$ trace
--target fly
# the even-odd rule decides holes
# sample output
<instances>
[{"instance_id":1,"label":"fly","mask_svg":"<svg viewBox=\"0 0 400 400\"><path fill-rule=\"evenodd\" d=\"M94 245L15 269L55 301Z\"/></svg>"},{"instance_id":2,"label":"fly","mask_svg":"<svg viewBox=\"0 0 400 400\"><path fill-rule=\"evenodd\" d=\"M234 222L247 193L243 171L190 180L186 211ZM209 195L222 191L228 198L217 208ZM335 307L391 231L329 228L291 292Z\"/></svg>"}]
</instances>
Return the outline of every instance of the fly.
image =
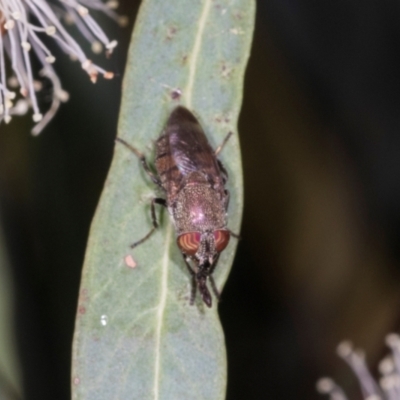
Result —
<instances>
[{"instance_id":1,"label":"fly","mask_svg":"<svg viewBox=\"0 0 400 400\"><path fill-rule=\"evenodd\" d=\"M144 169L151 179L164 193L165 198L154 197L151 201L151 213L153 226L149 233L140 240L130 246L133 248L146 241L153 233L158 226L155 210L155 204L161 205L167 208L175 227L178 245L192 279L192 285L190 303L193 306L198 288L203 301L208 307L212 307L212 298L207 285L208 279L215 296L219 299L220 295L212 275L216 267L220 253L225 249L231 236L237 238L239 237L228 229L226 220L229 201L229 193L225 186L228 177L227 172L217 157L228 140L232 133L228 134L220 146L214 151L210 146L203 130L195 116L185 107L179 106L172 111L161 135L156 142L155 174L150 168L143 154L122 139L117 137L115 140L125 145L139 158Z\"/></svg>"}]
</instances>

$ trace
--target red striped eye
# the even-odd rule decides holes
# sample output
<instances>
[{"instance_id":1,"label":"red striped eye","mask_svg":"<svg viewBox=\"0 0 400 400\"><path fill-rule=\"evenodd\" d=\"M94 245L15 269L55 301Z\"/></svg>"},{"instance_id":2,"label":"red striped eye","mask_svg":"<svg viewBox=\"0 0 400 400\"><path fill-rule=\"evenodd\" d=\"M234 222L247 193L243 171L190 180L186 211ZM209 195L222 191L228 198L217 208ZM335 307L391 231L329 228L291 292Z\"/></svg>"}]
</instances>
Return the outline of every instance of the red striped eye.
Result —
<instances>
[{"instance_id":1,"label":"red striped eye","mask_svg":"<svg viewBox=\"0 0 400 400\"><path fill-rule=\"evenodd\" d=\"M177 243L182 252L186 254L191 256L195 255L199 247L201 236L202 235L198 232L188 232L190 233L185 233L181 235L177 238Z\"/></svg>"},{"instance_id":2,"label":"red striped eye","mask_svg":"<svg viewBox=\"0 0 400 400\"><path fill-rule=\"evenodd\" d=\"M215 247L218 252L220 252L224 250L228 244L230 238L230 234L229 231L225 230L216 230L215 232L214 230Z\"/></svg>"}]
</instances>

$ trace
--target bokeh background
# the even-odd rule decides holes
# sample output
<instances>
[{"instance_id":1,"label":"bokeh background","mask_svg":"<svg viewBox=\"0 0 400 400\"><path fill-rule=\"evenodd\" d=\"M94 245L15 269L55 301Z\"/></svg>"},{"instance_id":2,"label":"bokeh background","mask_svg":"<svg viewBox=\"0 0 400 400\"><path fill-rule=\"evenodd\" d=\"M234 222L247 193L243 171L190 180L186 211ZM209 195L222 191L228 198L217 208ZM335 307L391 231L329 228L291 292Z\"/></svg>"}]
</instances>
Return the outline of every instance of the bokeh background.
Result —
<instances>
[{"instance_id":1,"label":"bokeh background","mask_svg":"<svg viewBox=\"0 0 400 400\"><path fill-rule=\"evenodd\" d=\"M372 371L385 352L384 335L399 329L400 293L399 289L400 174L400 3L393 0L343 0L332 2L309 0L260 0L252 53L246 75L243 107L240 119L240 137L243 153L245 184L245 205L242 234L235 263L220 304L220 312L226 336L229 362L228 400L293 399L305 400L322 398L315 391L315 381L322 375L332 375L356 399L360 398L355 379L334 351L339 341L347 338L366 351ZM117 122L123 69L132 26L138 6L138 1L122 0L119 12L130 17L130 26L122 29L103 17L101 24L110 36L120 41L118 49L111 59L98 61L117 73L116 79L92 85L77 63L72 63L55 48L56 66L65 88L72 96L39 138L29 136L30 118L14 119L11 125L0 125L0 200L2 227L15 295L14 322L26 399L70 399L70 353L80 274L89 227L111 159ZM16 399L9 386L7 399ZM47 102L45 89L42 102Z\"/></svg>"}]
</instances>

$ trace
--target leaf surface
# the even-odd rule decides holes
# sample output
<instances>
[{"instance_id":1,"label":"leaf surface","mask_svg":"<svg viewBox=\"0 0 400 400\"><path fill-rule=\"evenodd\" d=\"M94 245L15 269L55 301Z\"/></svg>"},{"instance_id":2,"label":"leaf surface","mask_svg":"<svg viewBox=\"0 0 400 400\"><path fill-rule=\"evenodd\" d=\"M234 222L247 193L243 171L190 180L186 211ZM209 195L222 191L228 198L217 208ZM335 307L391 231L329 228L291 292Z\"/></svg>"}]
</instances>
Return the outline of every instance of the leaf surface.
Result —
<instances>
[{"instance_id":1,"label":"leaf surface","mask_svg":"<svg viewBox=\"0 0 400 400\"><path fill-rule=\"evenodd\" d=\"M117 144L113 161L91 228L82 276L74 340L72 383L73 398L82 400L141 399L167 400L192 399L216 400L225 398L227 373L224 337L218 317L216 301L210 310L197 298L195 306L189 306L190 278L176 244L174 229L166 211L156 210L161 226L149 240L133 250L128 246L144 236L151 228L150 199L159 193L143 170L137 157L122 145ZM160 134L171 111L180 103L191 109L199 119L212 146L216 148L230 130L235 133L219 156L230 176L228 187L231 193L228 226L234 232L239 232L243 201L243 189L240 154L237 131L237 120L241 104L244 70L248 58L254 22L254 2L247 0L169 0L146 0L142 4L133 33L125 76L118 135L144 153L151 162L154 157L154 142ZM236 246L235 239L222 254L214 275L219 289L223 287L232 263Z\"/></svg>"},{"instance_id":2,"label":"leaf surface","mask_svg":"<svg viewBox=\"0 0 400 400\"><path fill-rule=\"evenodd\" d=\"M14 296L10 273L10 265L6 249L1 223L0 220L0 399L15 399L23 397L22 396L20 369L17 352L17 347L14 328L14 318L13 314L14 308Z\"/></svg>"}]
</instances>

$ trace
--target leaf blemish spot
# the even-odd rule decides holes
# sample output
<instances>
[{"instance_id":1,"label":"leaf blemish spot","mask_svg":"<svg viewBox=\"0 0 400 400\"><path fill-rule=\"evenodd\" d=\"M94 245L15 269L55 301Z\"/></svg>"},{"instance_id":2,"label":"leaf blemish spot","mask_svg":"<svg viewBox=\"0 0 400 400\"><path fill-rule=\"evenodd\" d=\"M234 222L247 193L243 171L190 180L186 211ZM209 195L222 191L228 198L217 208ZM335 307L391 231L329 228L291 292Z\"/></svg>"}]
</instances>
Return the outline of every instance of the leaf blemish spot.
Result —
<instances>
[{"instance_id":1,"label":"leaf blemish spot","mask_svg":"<svg viewBox=\"0 0 400 400\"><path fill-rule=\"evenodd\" d=\"M108 318L107 315L102 315L100 319L100 322L102 326L106 326L108 322Z\"/></svg>"},{"instance_id":2,"label":"leaf blemish spot","mask_svg":"<svg viewBox=\"0 0 400 400\"><path fill-rule=\"evenodd\" d=\"M88 299L88 290L86 289L82 289L81 292L81 300L83 301L87 301Z\"/></svg>"},{"instance_id":3,"label":"leaf blemish spot","mask_svg":"<svg viewBox=\"0 0 400 400\"><path fill-rule=\"evenodd\" d=\"M173 38L177 32L177 28L174 26L167 28L167 32L166 39L168 40L172 40Z\"/></svg>"},{"instance_id":4,"label":"leaf blemish spot","mask_svg":"<svg viewBox=\"0 0 400 400\"><path fill-rule=\"evenodd\" d=\"M172 100L179 100L182 94L182 91L178 88L174 89L173 89L170 94Z\"/></svg>"},{"instance_id":5,"label":"leaf blemish spot","mask_svg":"<svg viewBox=\"0 0 400 400\"><path fill-rule=\"evenodd\" d=\"M133 269L137 266L137 262L135 261L131 255L128 255L124 257L125 265L132 269Z\"/></svg>"},{"instance_id":6,"label":"leaf blemish spot","mask_svg":"<svg viewBox=\"0 0 400 400\"><path fill-rule=\"evenodd\" d=\"M221 76L224 78L230 78L231 74L232 74L233 68L229 67L226 63L223 63L221 69Z\"/></svg>"},{"instance_id":7,"label":"leaf blemish spot","mask_svg":"<svg viewBox=\"0 0 400 400\"><path fill-rule=\"evenodd\" d=\"M231 30L230 28L230 33L236 35L243 35L245 33L242 29L238 28L232 28Z\"/></svg>"},{"instance_id":8,"label":"leaf blemish spot","mask_svg":"<svg viewBox=\"0 0 400 400\"><path fill-rule=\"evenodd\" d=\"M78 309L79 314L83 314L82 315L86 313L86 308L83 306L79 306Z\"/></svg>"},{"instance_id":9,"label":"leaf blemish spot","mask_svg":"<svg viewBox=\"0 0 400 400\"><path fill-rule=\"evenodd\" d=\"M214 116L214 121L217 123L222 125L224 130L228 131L232 129L232 128L233 127L229 126L231 119L230 114L228 113L224 114L218 114Z\"/></svg>"}]
</instances>

